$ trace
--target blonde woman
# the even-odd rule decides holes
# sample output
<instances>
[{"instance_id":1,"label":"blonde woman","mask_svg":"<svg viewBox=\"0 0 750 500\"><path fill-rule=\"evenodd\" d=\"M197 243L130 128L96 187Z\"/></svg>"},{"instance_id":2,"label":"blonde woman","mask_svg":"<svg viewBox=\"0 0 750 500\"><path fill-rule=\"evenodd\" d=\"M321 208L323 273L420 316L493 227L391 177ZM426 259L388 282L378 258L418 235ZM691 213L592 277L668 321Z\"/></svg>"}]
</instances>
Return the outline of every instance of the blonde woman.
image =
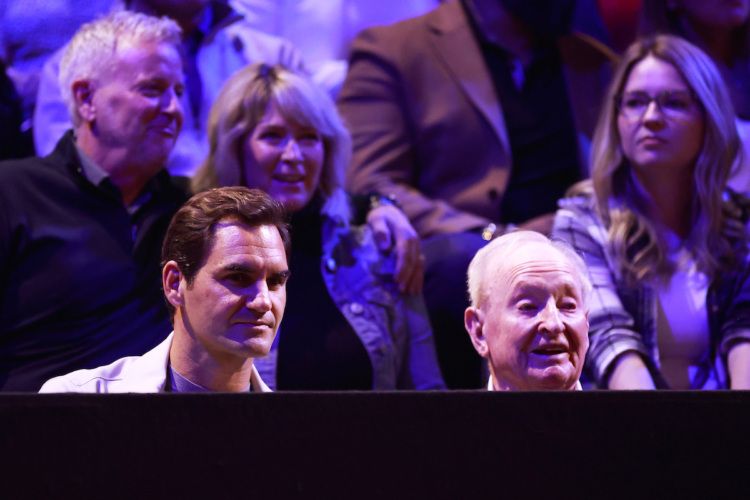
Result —
<instances>
[{"instance_id":1,"label":"blonde woman","mask_svg":"<svg viewBox=\"0 0 750 500\"><path fill-rule=\"evenodd\" d=\"M280 66L252 65L236 73L224 86L212 108L208 126L210 153L194 181L195 191L220 186L240 185L264 190L291 212L292 251L288 262L292 276L287 285L287 304L283 323L270 355L255 364L271 388L300 390L433 389L445 387L437 363L430 326L420 294L406 294L399 287L396 257L379 252L369 226L353 226L351 201L342 189L344 168L351 154L350 138L329 96L304 77Z\"/></svg>"},{"instance_id":2,"label":"blonde woman","mask_svg":"<svg viewBox=\"0 0 750 500\"><path fill-rule=\"evenodd\" d=\"M732 216L728 201L739 196L727 189L727 182L739 145L730 98L719 73L712 61L700 49L677 37L663 35L635 42L627 51L614 78L595 133L592 152L592 179L573 187L556 215L553 235L568 241L585 259L594 288L590 313L590 348L587 359L587 374L599 387L615 389L697 389L750 387L750 284L746 233Z\"/></svg>"}]
</instances>

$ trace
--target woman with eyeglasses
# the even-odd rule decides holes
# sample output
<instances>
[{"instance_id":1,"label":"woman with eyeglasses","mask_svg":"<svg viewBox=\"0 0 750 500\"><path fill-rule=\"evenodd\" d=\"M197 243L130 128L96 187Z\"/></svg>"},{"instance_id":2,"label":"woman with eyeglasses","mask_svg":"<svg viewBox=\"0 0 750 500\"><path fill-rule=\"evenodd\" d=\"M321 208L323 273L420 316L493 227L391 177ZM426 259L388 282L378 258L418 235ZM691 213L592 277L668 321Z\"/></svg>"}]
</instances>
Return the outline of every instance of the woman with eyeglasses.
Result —
<instances>
[{"instance_id":1,"label":"woman with eyeglasses","mask_svg":"<svg viewBox=\"0 0 750 500\"><path fill-rule=\"evenodd\" d=\"M208 127L210 153L192 183L195 191L221 186L239 185L262 189L285 206L291 216L292 251L289 260L291 277L286 286L287 298L283 322L269 356L256 360L256 367L271 388L283 390L347 390L434 389L445 388L437 363L430 326L421 295L404 293L399 288L395 256L380 253L370 227L352 225L352 204L343 190L343 172L351 153L350 138L330 97L308 79L284 67L258 64L239 70L225 84L212 107Z\"/></svg>"},{"instance_id":2,"label":"woman with eyeglasses","mask_svg":"<svg viewBox=\"0 0 750 500\"><path fill-rule=\"evenodd\" d=\"M736 115L736 123L741 140L743 153L734 166L728 182L732 188L741 192L750 192L750 0L643 0L639 30L642 36L651 36L662 33L680 36L702 49L710 56L722 75L729 91Z\"/></svg>"},{"instance_id":3,"label":"woman with eyeglasses","mask_svg":"<svg viewBox=\"0 0 750 500\"><path fill-rule=\"evenodd\" d=\"M677 37L663 35L638 41L629 47L615 75L597 127L592 146L592 179L572 187L556 216L553 234L573 245L585 259L594 288L590 302L590 346L586 362L587 375L599 388L622 389L750 389L750 269L744 218L735 211L740 196L727 189L727 180L739 146L731 101L715 64L695 46Z\"/></svg>"}]
</instances>

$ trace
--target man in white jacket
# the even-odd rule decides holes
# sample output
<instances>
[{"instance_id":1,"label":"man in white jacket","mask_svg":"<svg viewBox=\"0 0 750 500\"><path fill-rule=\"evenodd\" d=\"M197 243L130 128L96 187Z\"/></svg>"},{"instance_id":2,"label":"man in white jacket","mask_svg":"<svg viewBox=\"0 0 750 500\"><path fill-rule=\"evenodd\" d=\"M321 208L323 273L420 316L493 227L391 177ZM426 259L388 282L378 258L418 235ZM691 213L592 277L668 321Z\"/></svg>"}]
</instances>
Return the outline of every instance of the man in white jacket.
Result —
<instances>
[{"instance_id":1,"label":"man in white jacket","mask_svg":"<svg viewBox=\"0 0 750 500\"><path fill-rule=\"evenodd\" d=\"M240 187L229 187L207 191L194 196L175 214L166 233L162 253L162 282L166 299L172 314L174 331L164 342L143 356L122 358L109 365L91 370L80 370L47 381L39 392L269 392L253 364L254 358L266 355L270 350L283 315L286 301L286 282L289 275L287 260L289 238L283 207L263 192Z\"/></svg>"}]
</instances>

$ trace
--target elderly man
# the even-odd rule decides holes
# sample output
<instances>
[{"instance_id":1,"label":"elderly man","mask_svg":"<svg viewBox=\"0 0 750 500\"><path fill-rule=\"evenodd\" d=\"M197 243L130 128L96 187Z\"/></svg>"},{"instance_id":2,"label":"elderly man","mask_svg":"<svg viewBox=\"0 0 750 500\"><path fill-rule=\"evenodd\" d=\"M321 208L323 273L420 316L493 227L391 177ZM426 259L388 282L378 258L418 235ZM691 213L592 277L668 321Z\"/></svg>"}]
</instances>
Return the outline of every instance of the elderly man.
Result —
<instances>
[{"instance_id":1,"label":"elderly man","mask_svg":"<svg viewBox=\"0 0 750 500\"><path fill-rule=\"evenodd\" d=\"M520 231L505 234L478 251L468 267L468 282L471 305L465 312L465 325L475 349L484 358L488 360L491 377L488 388L492 390L572 390L582 388L579 381L588 345L588 318L587 299L591 286L581 260L570 248L559 242L553 242L539 233L528 231Z\"/></svg>"},{"instance_id":2,"label":"elderly man","mask_svg":"<svg viewBox=\"0 0 750 500\"><path fill-rule=\"evenodd\" d=\"M164 342L143 356L124 358L94 370L81 370L50 380L42 387L41 392L201 392L210 391L233 392L268 392L268 388L261 379L253 363L254 358L268 354L282 318L286 301L286 282L289 275L287 260L289 237L282 206L261 191L238 187L227 187L204 192L193 197L176 213L166 233L162 253L163 262L162 279L164 294L173 317L174 330Z\"/></svg>"},{"instance_id":3,"label":"elderly man","mask_svg":"<svg viewBox=\"0 0 750 500\"><path fill-rule=\"evenodd\" d=\"M161 342L169 326L169 317L163 305L158 278L160 244L169 219L187 198L163 168L182 126L183 116L180 101L184 88L179 48L181 31L174 21L124 11L82 26L69 45L61 64L64 94L75 128L60 140L50 156L0 163L0 390L37 390L46 379L78 368L99 366L125 355L141 354Z\"/></svg>"}]
</instances>

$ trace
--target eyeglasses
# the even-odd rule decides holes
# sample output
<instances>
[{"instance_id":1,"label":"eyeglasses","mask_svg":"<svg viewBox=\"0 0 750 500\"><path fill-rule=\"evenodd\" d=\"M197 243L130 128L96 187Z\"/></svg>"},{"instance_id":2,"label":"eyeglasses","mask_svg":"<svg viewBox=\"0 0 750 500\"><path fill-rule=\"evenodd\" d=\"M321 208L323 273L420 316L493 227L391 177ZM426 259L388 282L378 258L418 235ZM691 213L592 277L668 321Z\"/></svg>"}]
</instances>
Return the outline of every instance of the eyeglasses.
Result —
<instances>
[{"instance_id":1,"label":"eyeglasses","mask_svg":"<svg viewBox=\"0 0 750 500\"><path fill-rule=\"evenodd\" d=\"M662 91L653 97L645 92L637 91L617 95L615 101L618 111L625 117L632 120L637 120L642 118L652 101L654 101L661 112L668 118L683 118L690 115L697 105L694 95L691 91L685 90L676 90L672 91Z\"/></svg>"}]
</instances>

